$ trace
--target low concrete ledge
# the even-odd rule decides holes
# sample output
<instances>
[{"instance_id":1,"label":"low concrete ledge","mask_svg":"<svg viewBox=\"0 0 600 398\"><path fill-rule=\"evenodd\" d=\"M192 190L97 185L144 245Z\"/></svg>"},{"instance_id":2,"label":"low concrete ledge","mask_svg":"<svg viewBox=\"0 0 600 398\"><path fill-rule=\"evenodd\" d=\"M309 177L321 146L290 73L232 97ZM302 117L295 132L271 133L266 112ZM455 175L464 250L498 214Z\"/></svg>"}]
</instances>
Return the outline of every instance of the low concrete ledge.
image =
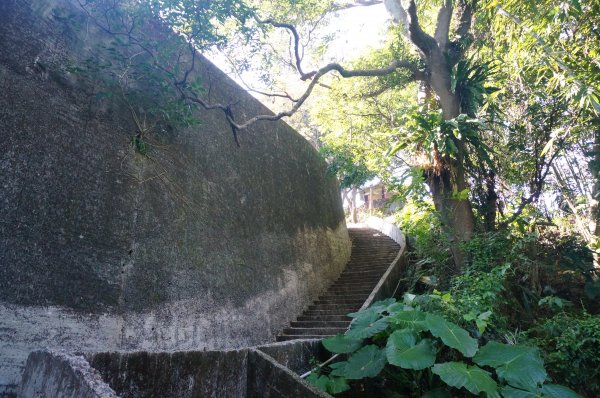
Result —
<instances>
[{"instance_id":1,"label":"low concrete ledge","mask_svg":"<svg viewBox=\"0 0 600 398\"><path fill-rule=\"evenodd\" d=\"M406 245L406 239L404 233L396 226L388 222L381 218L371 216L366 220L365 225L369 227L377 230L383 233L392 239L401 246L401 251L403 251Z\"/></svg>"},{"instance_id":2,"label":"low concrete ledge","mask_svg":"<svg viewBox=\"0 0 600 398\"><path fill-rule=\"evenodd\" d=\"M24 375L17 396L25 398L191 398L284 398L288 397L325 398L330 396L305 382L297 374L298 370L307 369L313 356L318 360L325 354L319 340L301 340L238 350L220 351L152 352L110 352L79 355L48 351L36 351L29 355Z\"/></svg>"},{"instance_id":3,"label":"low concrete ledge","mask_svg":"<svg viewBox=\"0 0 600 398\"><path fill-rule=\"evenodd\" d=\"M36 351L29 355L26 366L17 396L25 398L41 397L48 398L58 397L65 398L119 398L114 390L102 379L102 375L90 365L84 356L59 352L43 351Z\"/></svg>"},{"instance_id":4,"label":"low concrete ledge","mask_svg":"<svg viewBox=\"0 0 600 398\"><path fill-rule=\"evenodd\" d=\"M327 359L331 354L323 347L320 339L304 339L302 340L294 340L275 343L254 347L258 350L268 355L281 365L286 367L296 374L303 374L311 369L311 362L322 362Z\"/></svg>"}]
</instances>

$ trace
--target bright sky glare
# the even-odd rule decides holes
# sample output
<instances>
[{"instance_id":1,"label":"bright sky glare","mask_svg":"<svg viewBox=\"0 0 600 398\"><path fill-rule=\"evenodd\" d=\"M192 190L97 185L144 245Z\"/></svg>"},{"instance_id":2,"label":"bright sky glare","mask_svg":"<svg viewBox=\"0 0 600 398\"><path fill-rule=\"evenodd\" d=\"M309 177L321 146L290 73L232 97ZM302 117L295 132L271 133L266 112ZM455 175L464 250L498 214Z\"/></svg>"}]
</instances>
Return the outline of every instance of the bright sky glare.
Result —
<instances>
[{"instance_id":1,"label":"bright sky glare","mask_svg":"<svg viewBox=\"0 0 600 398\"><path fill-rule=\"evenodd\" d=\"M335 39L329 44L329 50L325 55L325 62L346 62L356 58L370 49L380 47L385 40L386 32L390 22L390 17L383 4L364 7L354 7L339 12L337 17L332 18L330 25L320 31L323 35L335 33ZM231 77L244 87L249 86L255 89L264 90L264 86L255 73L248 72L243 74L241 79L230 72ZM229 63L223 55L214 52L210 57L211 61L224 71L229 73L231 68ZM272 101L262 95L251 93L268 107L273 106ZM289 76L283 76L283 80L291 82L297 82L299 76L290 74ZM292 90L297 84L291 83ZM282 30L282 34L288 34Z\"/></svg>"}]
</instances>

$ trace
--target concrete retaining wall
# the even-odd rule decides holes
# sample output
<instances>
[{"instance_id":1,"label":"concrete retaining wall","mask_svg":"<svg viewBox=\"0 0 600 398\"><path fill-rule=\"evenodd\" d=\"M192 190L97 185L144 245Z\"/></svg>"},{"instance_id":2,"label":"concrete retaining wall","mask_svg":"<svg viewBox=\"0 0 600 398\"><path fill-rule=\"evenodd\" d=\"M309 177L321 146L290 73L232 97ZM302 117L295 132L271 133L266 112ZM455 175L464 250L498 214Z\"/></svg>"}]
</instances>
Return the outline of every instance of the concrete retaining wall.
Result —
<instances>
[{"instance_id":1,"label":"concrete retaining wall","mask_svg":"<svg viewBox=\"0 0 600 398\"><path fill-rule=\"evenodd\" d=\"M81 355L44 351L34 352L29 356L23 379L18 392L20 398L42 397L47 398L114 398L118 397L129 398L255 398L287 398L292 397L315 398L325 398L329 395L314 388L299 378L293 371L265 353L262 347L228 351L157 353L142 352L126 353L112 352ZM281 353L298 366L310 366L302 357L288 357L291 352L312 352L316 355L321 349L319 341L296 341L273 345L268 349L272 354L281 357Z\"/></svg>"},{"instance_id":2,"label":"concrete retaining wall","mask_svg":"<svg viewBox=\"0 0 600 398\"><path fill-rule=\"evenodd\" d=\"M119 100L118 91L109 97L91 68L75 73L72 67L111 59L99 57L99 46L112 40L85 18L74 0L0 0L0 253L0 396L13 394L29 352L43 348L77 351L223 349L266 343L339 275L351 252L336 182L325 176L325 165L314 149L285 123L259 123L240 133L238 148L223 112L197 110L198 126L186 128L160 123L147 131L148 153L137 152L130 143L138 130L128 106ZM232 111L240 118L269 111L205 59L198 57L195 74L205 83L208 100L232 104ZM154 99L140 88L136 95L145 100L135 106L138 116L146 116L145 103Z\"/></svg>"}]
</instances>

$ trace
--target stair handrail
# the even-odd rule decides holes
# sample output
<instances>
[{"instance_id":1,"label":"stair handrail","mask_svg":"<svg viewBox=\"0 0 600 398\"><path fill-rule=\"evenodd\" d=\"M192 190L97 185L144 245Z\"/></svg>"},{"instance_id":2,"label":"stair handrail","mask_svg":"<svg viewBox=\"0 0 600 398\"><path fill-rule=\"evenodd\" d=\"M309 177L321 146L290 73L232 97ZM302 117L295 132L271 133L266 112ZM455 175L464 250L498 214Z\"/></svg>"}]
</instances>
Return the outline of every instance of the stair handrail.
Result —
<instances>
[{"instance_id":1,"label":"stair handrail","mask_svg":"<svg viewBox=\"0 0 600 398\"><path fill-rule=\"evenodd\" d=\"M379 299L389 291L389 284L385 285L389 280L390 275L398 273L403 262L401 259L405 259L404 255L406 251L406 237L402 231L395 225L386 221L382 218L371 216L363 223L368 227L374 229L386 235L396 242L400 247L399 251L395 258L390 264L369 296L358 311L368 308L374 302ZM340 354L335 354L327 360L301 375L300 378L304 379L310 375L314 371L327 365L340 356ZM392 293L391 298L395 295L400 284L400 277L398 280Z\"/></svg>"}]
</instances>

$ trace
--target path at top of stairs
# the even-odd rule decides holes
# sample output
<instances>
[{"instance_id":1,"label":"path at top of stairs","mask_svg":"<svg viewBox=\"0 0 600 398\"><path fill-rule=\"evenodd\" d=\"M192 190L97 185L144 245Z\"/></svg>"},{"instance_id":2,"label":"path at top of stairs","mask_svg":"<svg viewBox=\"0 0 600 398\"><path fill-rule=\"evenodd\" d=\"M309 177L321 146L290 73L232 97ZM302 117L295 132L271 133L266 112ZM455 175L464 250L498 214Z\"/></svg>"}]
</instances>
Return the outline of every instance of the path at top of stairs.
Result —
<instances>
[{"instance_id":1,"label":"path at top of stairs","mask_svg":"<svg viewBox=\"0 0 600 398\"><path fill-rule=\"evenodd\" d=\"M357 311L365 302L381 278L398 254L400 247L395 241L377 230L368 228L349 228L349 233L352 243L352 251L350 260L339 278L329 287L328 291L311 305L277 337L277 341L314 338L322 338L344 332L348 327L352 319L346 316L349 313Z\"/></svg>"}]
</instances>

